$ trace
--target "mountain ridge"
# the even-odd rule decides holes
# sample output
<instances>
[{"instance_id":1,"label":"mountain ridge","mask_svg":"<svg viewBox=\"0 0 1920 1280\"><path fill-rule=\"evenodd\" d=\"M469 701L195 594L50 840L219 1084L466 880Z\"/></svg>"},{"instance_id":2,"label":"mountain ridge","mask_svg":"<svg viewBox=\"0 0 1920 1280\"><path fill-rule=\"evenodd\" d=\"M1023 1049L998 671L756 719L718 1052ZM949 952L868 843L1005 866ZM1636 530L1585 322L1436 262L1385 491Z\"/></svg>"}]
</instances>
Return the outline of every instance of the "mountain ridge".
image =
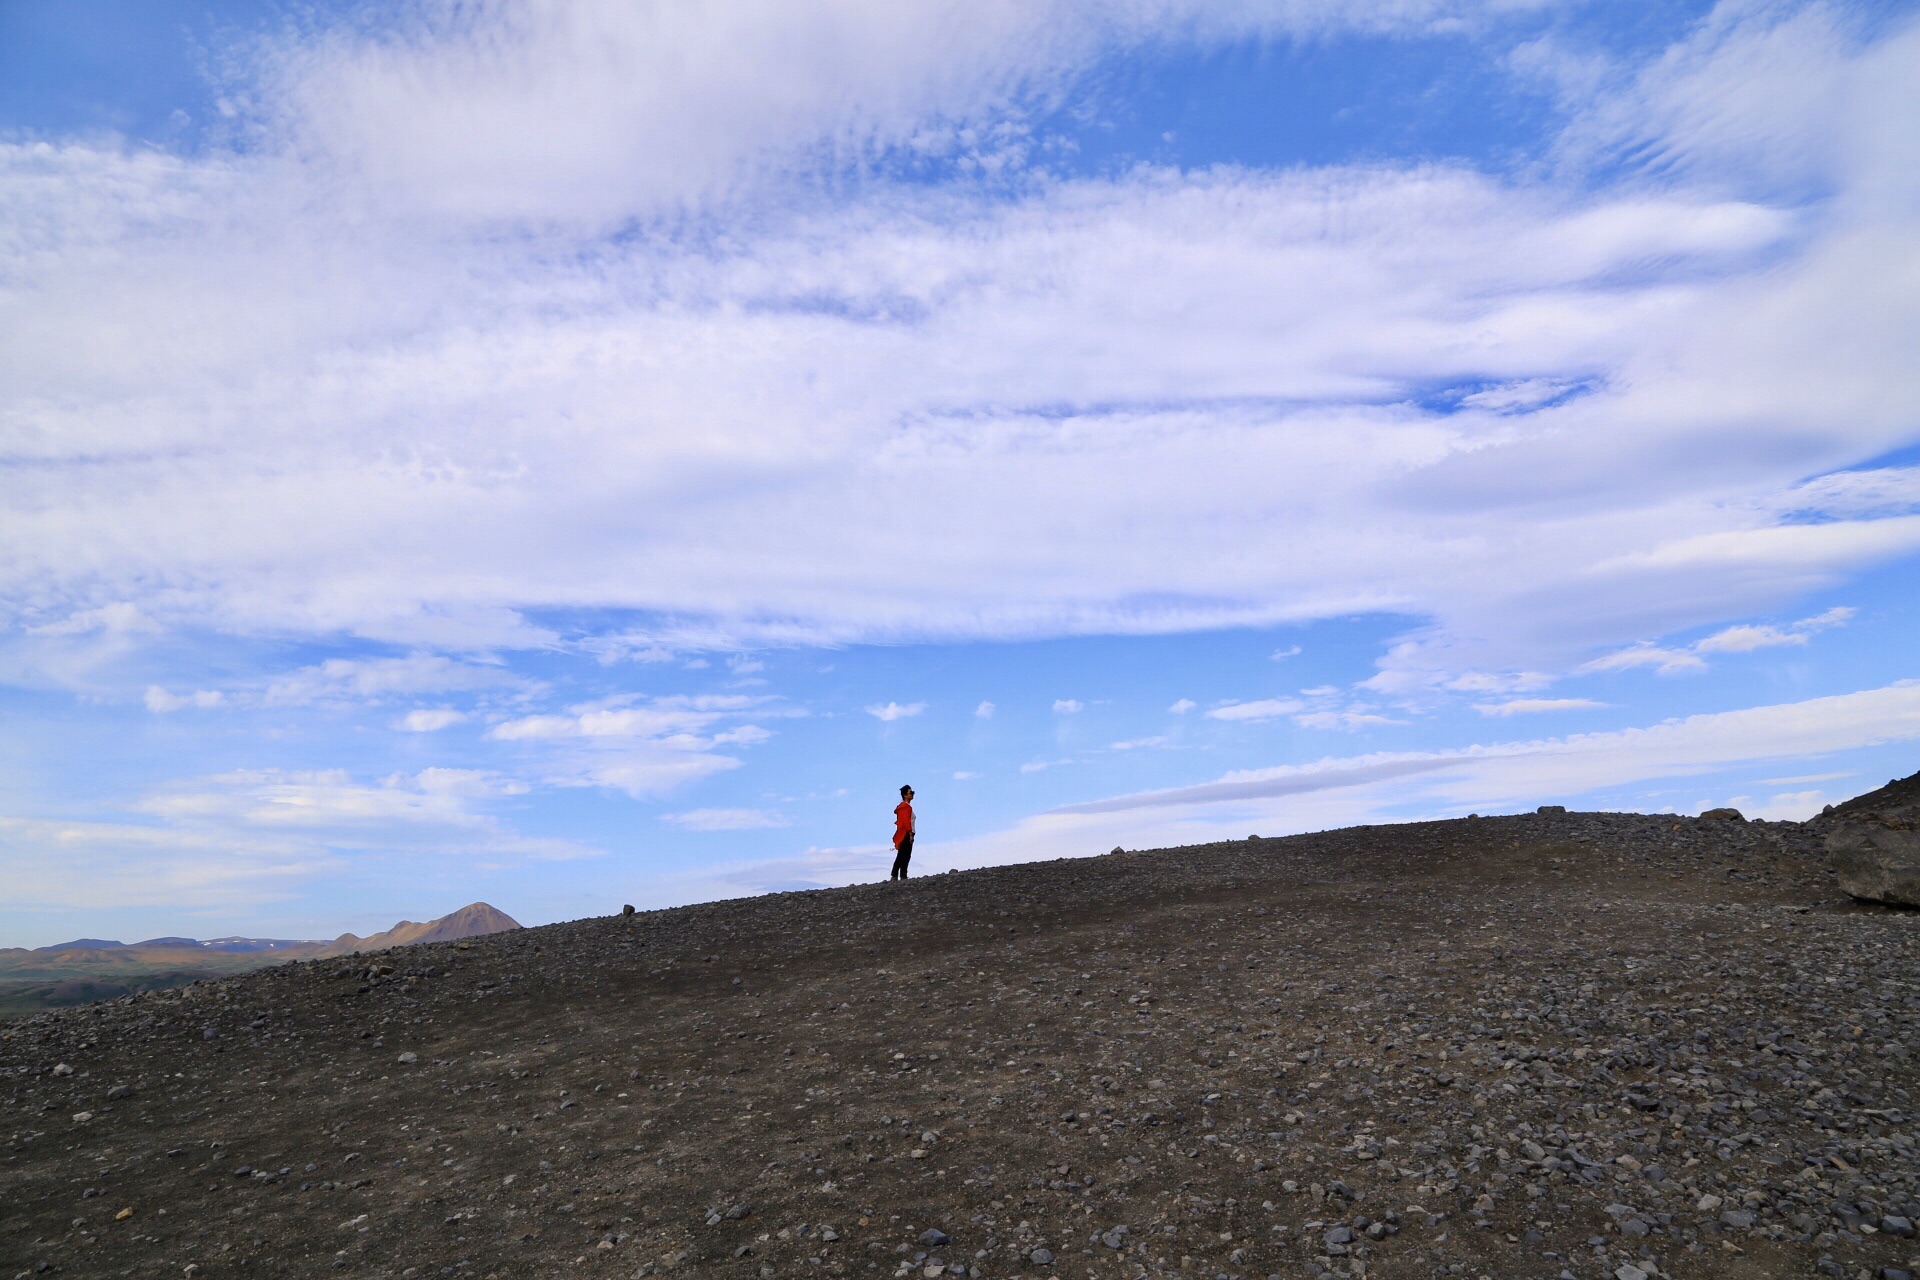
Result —
<instances>
[{"instance_id":1,"label":"mountain ridge","mask_svg":"<svg viewBox=\"0 0 1920 1280\"><path fill-rule=\"evenodd\" d=\"M333 940L293 940L229 937L204 941L180 937L162 937L135 944L90 938L36 949L0 948L0 1019L214 979L298 960L339 957L373 950L486 935L522 927L513 918L484 902L475 902L427 922L400 921L390 929L363 939L349 932Z\"/></svg>"}]
</instances>

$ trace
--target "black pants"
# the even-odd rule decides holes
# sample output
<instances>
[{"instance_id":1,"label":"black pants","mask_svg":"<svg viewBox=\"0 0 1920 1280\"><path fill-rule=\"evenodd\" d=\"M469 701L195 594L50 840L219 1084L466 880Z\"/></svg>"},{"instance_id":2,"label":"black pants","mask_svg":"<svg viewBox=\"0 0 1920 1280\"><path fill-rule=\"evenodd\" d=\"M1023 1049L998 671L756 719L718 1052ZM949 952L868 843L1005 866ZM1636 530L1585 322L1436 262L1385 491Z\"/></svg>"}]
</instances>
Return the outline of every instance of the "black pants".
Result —
<instances>
[{"instance_id":1,"label":"black pants","mask_svg":"<svg viewBox=\"0 0 1920 1280\"><path fill-rule=\"evenodd\" d=\"M914 837L913 833L908 833L897 847L897 853L889 878L901 880L908 878L908 867L913 847Z\"/></svg>"}]
</instances>

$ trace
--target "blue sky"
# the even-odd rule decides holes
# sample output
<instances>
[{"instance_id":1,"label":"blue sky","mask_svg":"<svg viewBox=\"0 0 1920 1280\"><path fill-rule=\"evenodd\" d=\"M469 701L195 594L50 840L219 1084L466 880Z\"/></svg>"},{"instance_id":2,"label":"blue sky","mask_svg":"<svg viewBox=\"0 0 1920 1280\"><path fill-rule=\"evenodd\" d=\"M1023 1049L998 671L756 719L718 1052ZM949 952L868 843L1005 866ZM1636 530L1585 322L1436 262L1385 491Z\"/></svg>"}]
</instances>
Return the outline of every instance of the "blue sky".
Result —
<instances>
[{"instance_id":1,"label":"blue sky","mask_svg":"<svg viewBox=\"0 0 1920 1280\"><path fill-rule=\"evenodd\" d=\"M330 937L487 900L527 922L882 876L894 789L919 790L925 870L1540 804L1801 817L1920 764L1915 588L1920 542L1920 28L1913 5L1376 2L596 5L576 0L333 6L79 0L0 13L0 945L176 933Z\"/></svg>"}]
</instances>

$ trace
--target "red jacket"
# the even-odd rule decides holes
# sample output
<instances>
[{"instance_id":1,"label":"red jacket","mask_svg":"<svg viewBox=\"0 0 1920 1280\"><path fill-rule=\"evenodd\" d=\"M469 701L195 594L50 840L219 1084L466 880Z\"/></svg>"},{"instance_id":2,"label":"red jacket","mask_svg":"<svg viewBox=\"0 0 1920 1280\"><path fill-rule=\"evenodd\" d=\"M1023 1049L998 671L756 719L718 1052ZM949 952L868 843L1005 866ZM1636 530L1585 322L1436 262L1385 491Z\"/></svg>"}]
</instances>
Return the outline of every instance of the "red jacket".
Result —
<instances>
[{"instance_id":1,"label":"red jacket","mask_svg":"<svg viewBox=\"0 0 1920 1280\"><path fill-rule=\"evenodd\" d=\"M914 833L914 815L910 803L903 801L894 810L896 821L896 830L893 837L893 843L897 850L906 837Z\"/></svg>"}]
</instances>

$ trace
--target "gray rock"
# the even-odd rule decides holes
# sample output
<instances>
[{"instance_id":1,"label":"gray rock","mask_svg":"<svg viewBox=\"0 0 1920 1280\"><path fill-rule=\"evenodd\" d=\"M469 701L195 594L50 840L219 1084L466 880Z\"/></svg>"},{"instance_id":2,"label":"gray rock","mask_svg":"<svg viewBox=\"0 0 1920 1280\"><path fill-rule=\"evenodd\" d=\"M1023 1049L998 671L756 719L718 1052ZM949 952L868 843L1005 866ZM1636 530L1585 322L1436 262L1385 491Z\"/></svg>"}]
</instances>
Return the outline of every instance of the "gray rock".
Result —
<instances>
[{"instance_id":1,"label":"gray rock","mask_svg":"<svg viewBox=\"0 0 1920 1280\"><path fill-rule=\"evenodd\" d=\"M1701 813L1700 818L1708 820L1723 820L1739 822L1746 821L1741 811L1736 808L1723 807L1706 810Z\"/></svg>"},{"instance_id":2,"label":"gray rock","mask_svg":"<svg viewBox=\"0 0 1920 1280\"><path fill-rule=\"evenodd\" d=\"M1544 815L1564 815L1567 811L1565 805L1542 805L1537 808L1537 813Z\"/></svg>"},{"instance_id":3,"label":"gray rock","mask_svg":"<svg viewBox=\"0 0 1920 1280\"><path fill-rule=\"evenodd\" d=\"M131 1096L133 1092L131 1086L120 1084L112 1087L108 1090L106 1096L109 1101L117 1101Z\"/></svg>"},{"instance_id":4,"label":"gray rock","mask_svg":"<svg viewBox=\"0 0 1920 1280\"><path fill-rule=\"evenodd\" d=\"M1753 1227L1755 1220L1755 1215L1752 1211L1740 1210L1726 1210L1720 1216L1720 1221L1729 1227L1740 1229L1747 1229Z\"/></svg>"},{"instance_id":5,"label":"gray rock","mask_svg":"<svg viewBox=\"0 0 1920 1280\"><path fill-rule=\"evenodd\" d=\"M1909 1218L1897 1215L1884 1215L1880 1223L1880 1231L1885 1234L1901 1238L1912 1238L1915 1234L1915 1227Z\"/></svg>"},{"instance_id":6,"label":"gray rock","mask_svg":"<svg viewBox=\"0 0 1920 1280\"><path fill-rule=\"evenodd\" d=\"M1920 806L1907 805L1866 813L1833 825L1825 843L1841 888L1855 899L1920 907Z\"/></svg>"},{"instance_id":7,"label":"gray rock","mask_svg":"<svg viewBox=\"0 0 1920 1280\"><path fill-rule=\"evenodd\" d=\"M751 1205L745 1201L732 1205L723 1215L728 1219L738 1220L747 1218L752 1212Z\"/></svg>"},{"instance_id":8,"label":"gray rock","mask_svg":"<svg viewBox=\"0 0 1920 1280\"><path fill-rule=\"evenodd\" d=\"M919 1235L918 1241L921 1245L929 1249L943 1246L950 1243L950 1237L944 1232L935 1228L930 1228Z\"/></svg>"},{"instance_id":9,"label":"gray rock","mask_svg":"<svg viewBox=\"0 0 1920 1280\"><path fill-rule=\"evenodd\" d=\"M1038 1266L1047 1266L1053 1264L1054 1256L1046 1247L1035 1247L1027 1255L1030 1262Z\"/></svg>"},{"instance_id":10,"label":"gray rock","mask_svg":"<svg viewBox=\"0 0 1920 1280\"><path fill-rule=\"evenodd\" d=\"M1355 1238L1353 1231L1347 1226L1342 1225L1333 1227L1324 1234L1324 1242L1329 1245L1346 1245L1352 1243Z\"/></svg>"}]
</instances>

